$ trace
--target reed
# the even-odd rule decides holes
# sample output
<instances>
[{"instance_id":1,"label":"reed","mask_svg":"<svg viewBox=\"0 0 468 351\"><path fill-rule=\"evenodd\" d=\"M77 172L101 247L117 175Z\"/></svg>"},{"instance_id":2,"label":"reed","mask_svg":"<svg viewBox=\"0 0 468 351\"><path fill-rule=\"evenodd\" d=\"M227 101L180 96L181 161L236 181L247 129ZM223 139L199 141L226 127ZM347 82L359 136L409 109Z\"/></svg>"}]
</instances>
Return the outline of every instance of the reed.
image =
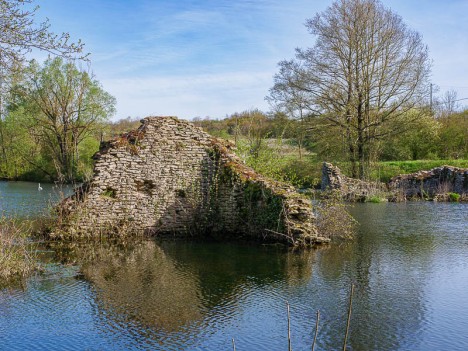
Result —
<instances>
[{"instance_id":1,"label":"reed","mask_svg":"<svg viewBox=\"0 0 468 351\"><path fill-rule=\"evenodd\" d=\"M290 306L288 302L286 302L287 307L287 311L288 327L288 351L292 351L291 338L290 318Z\"/></svg>"},{"instance_id":2,"label":"reed","mask_svg":"<svg viewBox=\"0 0 468 351\"><path fill-rule=\"evenodd\" d=\"M31 221L12 219L0 215L0 280L6 280L16 278L22 278L27 276L41 267L37 259L34 246L29 239L33 229L33 225Z\"/></svg>"},{"instance_id":3,"label":"reed","mask_svg":"<svg viewBox=\"0 0 468 351\"><path fill-rule=\"evenodd\" d=\"M346 327L344 340L343 345L343 351L346 351L347 341L349 333L349 329L350 325L352 310L352 303L354 292L354 284L352 284L351 287L349 299L348 312L347 322Z\"/></svg>"},{"instance_id":4,"label":"reed","mask_svg":"<svg viewBox=\"0 0 468 351\"><path fill-rule=\"evenodd\" d=\"M313 351L315 350L315 346L318 334L319 323L320 319L320 310L317 310L316 319L315 330L314 337L311 350Z\"/></svg>"}]
</instances>

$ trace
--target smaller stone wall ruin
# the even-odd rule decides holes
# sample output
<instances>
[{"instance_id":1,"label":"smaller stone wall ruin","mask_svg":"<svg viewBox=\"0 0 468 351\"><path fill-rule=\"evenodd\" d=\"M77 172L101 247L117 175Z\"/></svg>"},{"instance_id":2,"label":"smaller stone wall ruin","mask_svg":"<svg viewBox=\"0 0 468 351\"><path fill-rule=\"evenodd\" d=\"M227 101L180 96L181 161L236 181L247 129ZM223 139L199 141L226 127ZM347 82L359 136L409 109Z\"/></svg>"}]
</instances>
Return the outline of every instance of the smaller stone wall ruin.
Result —
<instances>
[{"instance_id":1,"label":"smaller stone wall ruin","mask_svg":"<svg viewBox=\"0 0 468 351\"><path fill-rule=\"evenodd\" d=\"M403 201L413 199L428 199L440 201L450 201L450 193L460 194L459 200L464 201L468 201L468 169L464 169L450 166L441 166L428 171L420 171L415 173L400 175L392 178L388 184L376 182L367 182L345 176L341 172L339 168L329 163L324 163L322 169L322 179L321 190L335 190L339 191L343 198L350 201L364 201L370 196L376 194L380 196L384 196L391 201Z\"/></svg>"},{"instance_id":2,"label":"smaller stone wall ruin","mask_svg":"<svg viewBox=\"0 0 468 351\"><path fill-rule=\"evenodd\" d=\"M368 182L353 178L348 177L342 173L340 169L330 163L324 162L322 168L321 191L332 190L337 190L345 200L352 201L364 201L369 196L378 192L387 191L385 184L377 182Z\"/></svg>"},{"instance_id":3,"label":"smaller stone wall ruin","mask_svg":"<svg viewBox=\"0 0 468 351\"><path fill-rule=\"evenodd\" d=\"M216 139L190 123L173 117L146 117L138 130L132 131L104 144L95 156L94 178L61 205L64 222L51 236L66 237L93 236L125 230L149 233L155 235L177 235L227 238L242 238L281 242L293 245L312 244L328 240L318 236L310 200L302 197L291 186L270 180L258 174L244 164L232 151L233 145L228 142Z\"/></svg>"},{"instance_id":4,"label":"smaller stone wall ruin","mask_svg":"<svg viewBox=\"0 0 468 351\"><path fill-rule=\"evenodd\" d=\"M450 166L441 166L428 171L420 171L415 173L396 176L389 181L389 188L396 191L402 192L406 198L430 198L438 200L447 200L446 195L450 193L456 193L461 195L461 200L468 200L468 169L464 169Z\"/></svg>"}]
</instances>

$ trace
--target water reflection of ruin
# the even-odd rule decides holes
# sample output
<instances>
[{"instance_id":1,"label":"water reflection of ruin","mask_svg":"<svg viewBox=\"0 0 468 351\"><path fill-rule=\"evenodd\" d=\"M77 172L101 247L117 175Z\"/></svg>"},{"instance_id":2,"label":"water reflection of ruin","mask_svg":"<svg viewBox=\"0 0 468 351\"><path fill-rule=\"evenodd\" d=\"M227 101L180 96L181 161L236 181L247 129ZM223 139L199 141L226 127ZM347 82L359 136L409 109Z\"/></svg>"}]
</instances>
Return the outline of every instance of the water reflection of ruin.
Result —
<instances>
[{"instance_id":1,"label":"water reflection of ruin","mask_svg":"<svg viewBox=\"0 0 468 351\"><path fill-rule=\"evenodd\" d=\"M293 251L281 246L253 246L222 243L170 241L147 241L125 245L106 245L86 244L62 251L67 259L80 263L85 276L93 285L97 313L107 318L102 325L117 325L126 329L138 326L136 333L154 341L182 349L201 344L216 349L224 349L223 340L232 336L253 337L264 345L281 345L287 336L283 334L285 326L284 301L288 298L292 308L293 334L298 345L310 345L315 313L320 308L322 319L318 345L319 349L337 349L342 342L342 332L345 328L349 287L353 281L356 285L349 344L355 350L386 350L409 349L412 341L407 337L420 334L428 314L426 289L437 255L437 236L429 220L423 220L418 208L402 204L387 206L356 206L356 212L360 213L360 233L355 240L314 250ZM202 344L217 332L219 337L212 343ZM231 325L241 325L249 331L240 331ZM428 212L427 217L436 217L433 212Z\"/></svg>"},{"instance_id":2,"label":"water reflection of ruin","mask_svg":"<svg viewBox=\"0 0 468 351\"><path fill-rule=\"evenodd\" d=\"M97 307L103 310L108 318L114 318L120 323L136 322L142 327L171 332L196 328L197 324L206 323L205 318L212 308L222 306L223 317L229 317L236 314L236 308L240 307L237 301L244 292L246 283L260 286L275 283L302 284L310 279L315 255L315 250L289 251L283 247L268 247L261 249L256 246L230 245L218 243L170 242L157 243L150 240L127 244L85 244L63 245L61 249L55 248L62 261L78 263L85 278L94 284Z\"/></svg>"}]
</instances>

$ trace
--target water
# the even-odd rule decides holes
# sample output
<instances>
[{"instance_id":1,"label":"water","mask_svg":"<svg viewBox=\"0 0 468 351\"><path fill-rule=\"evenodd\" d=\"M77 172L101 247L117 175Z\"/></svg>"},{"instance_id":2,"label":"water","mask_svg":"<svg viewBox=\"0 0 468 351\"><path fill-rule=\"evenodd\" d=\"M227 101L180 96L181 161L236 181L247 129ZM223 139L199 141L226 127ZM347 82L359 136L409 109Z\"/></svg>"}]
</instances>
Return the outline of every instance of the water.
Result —
<instances>
[{"instance_id":1,"label":"water","mask_svg":"<svg viewBox=\"0 0 468 351\"><path fill-rule=\"evenodd\" d=\"M62 185L58 186L54 184L40 184L42 191L38 189L38 183L28 182L14 182L0 181L0 215L11 216L27 216L41 214L46 214L50 209L52 204L56 203L62 198L71 194L73 189L72 185Z\"/></svg>"},{"instance_id":2,"label":"water","mask_svg":"<svg viewBox=\"0 0 468 351\"><path fill-rule=\"evenodd\" d=\"M310 350L316 313L320 308L321 320L316 350L341 350L345 328L349 289L353 281L356 285L348 346L348 350L468 350L468 204L422 203L400 204L358 204L352 210L361 225L355 241L316 250L294 251L274 246L168 241L147 241L123 244L57 244L42 248L43 261L48 262L48 272L28 280L23 288L11 287L0 291L0 350L232 350L231 337L235 339L237 350L287 350L286 300L291 304L292 345L294 350Z\"/></svg>"}]
</instances>

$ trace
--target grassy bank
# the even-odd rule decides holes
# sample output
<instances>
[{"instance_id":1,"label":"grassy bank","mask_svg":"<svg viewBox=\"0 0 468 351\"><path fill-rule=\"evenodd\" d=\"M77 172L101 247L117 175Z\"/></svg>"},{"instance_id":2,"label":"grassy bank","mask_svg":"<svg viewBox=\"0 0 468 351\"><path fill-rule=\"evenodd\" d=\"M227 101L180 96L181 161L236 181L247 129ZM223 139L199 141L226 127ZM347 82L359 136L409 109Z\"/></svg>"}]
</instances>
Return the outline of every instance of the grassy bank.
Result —
<instances>
[{"instance_id":1,"label":"grassy bank","mask_svg":"<svg viewBox=\"0 0 468 351\"><path fill-rule=\"evenodd\" d=\"M457 159L453 160L425 160L403 161L392 161L376 163L371 173L371 180L379 180L383 182L388 182L393 177L402 174L414 173L423 170L427 170L446 165L462 168L468 168L468 160Z\"/></svg>"},{"instance_id":2,"label":"grassy bank","mask_svg":"<svg viewBox=\"0 0 468 351\"><path fill-rule=\"evenodd\" d=\"M36 257L34 246L29 239L32 234L33 223L29 221L21 221L4 217L0 217L0 280L4 280L25 277L29 275L40 267Z\"/></svg>"},{"instance_id":3,"label":"grassy bank","mask_svg":"<svg viewBox=\"0 0 468 351\"><path fill-rule=\"evenodd\" d=\"M299 188L305 188L316 187L320 184L321 178L321 170L324 160L320 160L316 154L304 149L299 154L299 149L289 140L281 140L280 139L265 139L260 147L252 154L252 147L243 139L237 141L237 153L246 163L260 173L280 181L288 182ZM468 168L468 159L455 159L451 160L420 160L376 162L371 165L369 175L369 180L374 181L388 182L393 177L399 175L412 173L423 170L429 170L440 166L447 165L462 168ZM350 176L350 164L346 162L330 160L326 161L334 164L340 168L344 174Z\"/></svg>"}]
</instances>

